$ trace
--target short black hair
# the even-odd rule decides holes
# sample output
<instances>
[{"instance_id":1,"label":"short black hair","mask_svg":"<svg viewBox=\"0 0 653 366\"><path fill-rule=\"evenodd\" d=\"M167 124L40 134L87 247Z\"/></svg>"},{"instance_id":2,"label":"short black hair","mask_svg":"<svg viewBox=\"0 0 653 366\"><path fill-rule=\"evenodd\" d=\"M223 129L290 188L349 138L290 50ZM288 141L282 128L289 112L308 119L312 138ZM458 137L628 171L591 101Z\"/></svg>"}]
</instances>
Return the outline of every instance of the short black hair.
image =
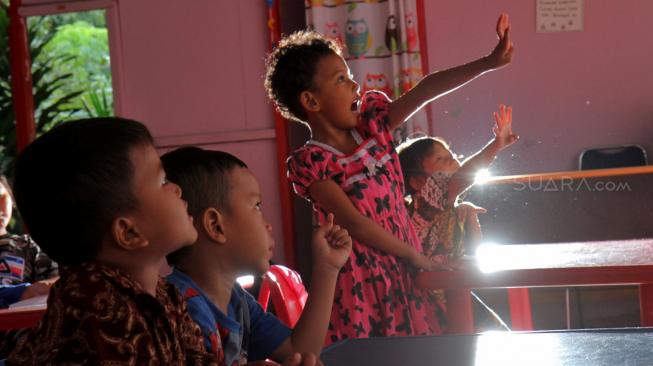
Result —
<instances>
[{"instance_id":1,"label":"short black hair","mask_svg":"<svg viewBox=\"0 0 653 366\"><path fill-rule=\"evenodd\" d=\"M403 173L405 189L405 195L408 196L415 193L410 184L410 178L416 176L424 175L423 164L424 158L433 153L436 144L441 144L444 148L449 149L448 144L442 139L437 137L423 136L422 137L414 138L407 140L397 147L397 151L399 156L401 168Z\"/></svg>"},{"instance_id":2,"label":"short black hair","mask_svg":"<svg viewBox=\"0 0 653 366\"><path fill-rule=\"evenodd\" d=\"M212 207L227 211L229 210L228 199L230 189L229 174L234 168L248 168L245 163L233 155L222 151L208 150L190 146L177 149L163 154L161 158L168 180L180 186L182 190L182 197L188 204L188 212L197 220L207 208ZM192 247L186 247L172 253L167 256L169 263L175 265L180 257Z\"/></svg>"},{"instance_id":3,"label":"short black hair","mask_svg":"<svg viewBox=\"0 0 653 366\"><path fill-rule=\"evenodd\" d=\"M14 192L17 207L32 237L52 259L62 265L74 265L93 260L99 252L103 238L109 232L112 221L118 216L133 211L138 205L133 189L134 166L131 160L131 153L136 147L153 145L152 136L141 122L112 117L76 120L64 123L45 133L25 148L17 158L14 182Z\"/></svg>"},{"instance_id":4,"label":"short black hair","mask_svg":"<svg viewBox=\"0 0 653 366\"><path fill-rule=\"evenodd\" d=\"M324 56L335 55L342 55L342 51L339 45L333 40L313 31L298 31L281 40L278 45L268 56L266 64L265 88L269 97L276 105L278 110L284 118L305 122L307 117L299 101L300 92L312 89L317 64Z\"/></svg>"}]
</instances>

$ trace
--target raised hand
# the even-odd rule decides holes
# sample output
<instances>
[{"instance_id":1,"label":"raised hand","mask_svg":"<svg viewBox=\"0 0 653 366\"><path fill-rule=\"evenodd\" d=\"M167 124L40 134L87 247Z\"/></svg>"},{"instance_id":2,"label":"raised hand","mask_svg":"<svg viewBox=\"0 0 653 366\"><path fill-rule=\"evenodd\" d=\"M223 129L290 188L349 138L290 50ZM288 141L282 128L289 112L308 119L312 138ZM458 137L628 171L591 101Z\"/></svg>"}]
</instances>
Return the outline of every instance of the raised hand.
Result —
<instances>
[{"instance_id":1,"label":"raised hand","mask_svg":"<svg viewBox=\"0 0 653 366\"><path fill-rule=\"evenodd\" d=\"M498 144L499 148L502 149L512 144L518 139L517 135L513 134L512 129L512 107L501 104L499 112L494 112L495 126L493 127L493 131L495 135L495 140Z\"/></svg>"},{"instance_id":2,"label":"raised hand","mask_svg":"<svg viewBox=\"0 0 653 366\"><path fill-rule=\"evenodd\" d=\"M491 54L486 57L486 59L491 69L495 69L500 68L510 63L514 52L514 46L510 37L510 27L509 18L507 14L503 13L500 16L497 22L496 31L499 38L499 42Z\"/></svg>"},{"instance_id":3,"label":"raised hand","mask_svg":"<svg viewBox=\"0 0 653 366\"><path fill-rule=\"evenodd\" d=\"M347 230L342 228L338 225L334 225L334 214L329 214L327 218L327 222L314 231L313 238L313 252L314 262L317 266L326 265L334 269L338 270L344 265L350 254L352 246L352 240Z\"/></svg>"},{"instance_id":4,"label":"raised hand","mask_svg":"<svg viewBox=\"0 0 653 366\"><path fill-rule=\"evenodd\" d=\"M482 214L488 211L484 208L476 205L470 202L462 202L455 207L455 211L459 221L465 222L465 223L473 221L477 221L478 214Z\"/></svg>"}]
</instances>

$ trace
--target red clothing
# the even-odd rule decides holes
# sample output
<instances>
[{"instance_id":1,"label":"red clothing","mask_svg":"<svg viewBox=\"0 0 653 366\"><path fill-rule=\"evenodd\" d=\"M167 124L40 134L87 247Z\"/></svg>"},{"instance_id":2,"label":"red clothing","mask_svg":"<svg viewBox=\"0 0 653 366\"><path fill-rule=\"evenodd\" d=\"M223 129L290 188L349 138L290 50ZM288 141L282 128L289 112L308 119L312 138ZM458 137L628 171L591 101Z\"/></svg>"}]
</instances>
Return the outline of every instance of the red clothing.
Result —
<instances>
[{"instance_id":1,"label":"red clothing","mask_svg":"<svg viewBox=\"0 0 653 366\"><path fill-rule=\"evenodd\" d=\"M160 280L156 289L156 298L145 292L140 285L120 271L98 264L84 264L78 267L60 269L61 277L51 290L48 301L48 308L42 322L19 342L7 361L8 365L20 364L31 365L62 364L129 365L217 365L215 357L205 351L201 331L187 313L186 304L174 287Z\"/></svg>"},{"instance_id":2,"label":"red clothing","mask_svg":"<svg viewBox=\"0 0 653 366\"><path fill-rule=\"evenodd\" d=\"M359 146L352 154L347 155L328 145L313 140L292 153L288 160L288 176L297 194L312 201L318 222L324 223L327 213L319 204L311 199L308 189L317 180L332 180L342 188L361 215L366 216L405 243L421 251L420 243L410 222L403 200L403 176L387 122L389 101L384 94L371 90L363 96L362 111L358 125L350 132ZM441 334L438 315L438 309L434 296L413 286L413 279L405 262L394 256L373 248L354 239L351 255L339 274L328 332L327 344L348 338Z\"/></svg>"}]
</instances>

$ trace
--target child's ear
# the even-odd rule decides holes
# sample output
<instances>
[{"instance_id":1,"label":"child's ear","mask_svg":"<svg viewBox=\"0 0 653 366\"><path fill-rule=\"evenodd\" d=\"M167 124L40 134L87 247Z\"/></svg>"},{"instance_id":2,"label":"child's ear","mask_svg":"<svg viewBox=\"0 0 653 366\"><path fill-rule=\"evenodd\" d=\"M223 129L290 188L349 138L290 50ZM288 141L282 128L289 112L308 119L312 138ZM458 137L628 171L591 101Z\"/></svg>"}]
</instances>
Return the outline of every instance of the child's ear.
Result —
<instances>
[{"instance_id":1,"label":"child's ear","mask_svg":"<svg viewBox=\"0 0 653 366\"><path fill-rule=\"evenodd\" d=\"M111 234L116 244L126 250L133 250L143 248L148 246L149 242L136 227L131 219L127 217L118 217L112 222L111 229Z\"/></svg>"},{"instance_id":2,"label":"child's ear","mask_svg":"<svg viewBox=\"0 0 653 366\"><path fill-rule=\"evenodd\" d=\"M206 234L208 238L216 242L221 243L226 243L226 236L224 230L224 217L217 209L210 207L203 212L201 217L202 221L201 222L202 228Z\"/></svg>"},{"instance_id":3,"label":"child's ear","mask_svg":"<svg viewBox=\"0 0 653 366\"><path fill-rule=\"evenodd\" d=\"M320 107L319 102L312 93L306 90L300 93L299 100L300 98L300 103L305 110L311 112L316 112L320 110Z\"/></svg>"}]
</instances>

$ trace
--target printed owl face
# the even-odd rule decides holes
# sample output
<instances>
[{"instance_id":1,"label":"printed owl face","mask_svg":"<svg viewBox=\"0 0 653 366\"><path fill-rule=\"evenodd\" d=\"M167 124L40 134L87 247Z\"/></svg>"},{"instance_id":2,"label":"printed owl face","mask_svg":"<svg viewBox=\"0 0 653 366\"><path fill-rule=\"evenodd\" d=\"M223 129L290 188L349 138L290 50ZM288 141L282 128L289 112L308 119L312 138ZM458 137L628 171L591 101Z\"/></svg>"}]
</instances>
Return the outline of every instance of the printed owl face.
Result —
<instances>
[{"instance_id":1,"label":"printed owl face","mask_svg":"<svg viewBox=\"0 0 653 366\"><path fill-rule=\"evenodd\" d=\"M417 51L418 38L416 22L415 16L412 12L406 14L405 17L406 39L408 51L411 52Z\"/></svg>"},{"instance_id":2,"label":"printed owl face","mask_svg":"<svg viewBox=\"0 0 653 366\"><path fill-rule=\"evenodd\" d=\"M368 31L368 27L366 21L363 19L359 20L348 20L346 30L347 34L352 36L353 37L359 37L362 35L366 34Z\"/></svg>"},{"instance_id":3,"label":"printed owl face","mask_svg":"<svg viewBox=\"0 0 653 366\"><path fill-rule=\"evenodd\" d=\"M387 86L388 83L385 74L373 74L369 73L367 74L366 75L366 81L365 79L364 84L365 86L369 86L372 88L381 88Z\"/></svg>"},{"instance_id":4,"label":"printed owl face","mask_svg":"<svg viewBox=\"0 0 653 366\"><path fill-rule=\"evenodd\" d=\"M394 15L390 15L387 20L386 25L386 29L389 30L395 30L397 27L397 21L395 16Z\"/></svg>"},{"instance_id":5,"label":"printed owl face","mask_svg":"<svg viewBox=\"0 0 653 366\"><path fill-rule=\"evenodd\" d=\"M348 19L345 28L345 41L350 55L357 58L364 56L367 51L370 47L372 41L368 26L364 19Z\"/></svg>"},{"instance_id":6,"label":"printed owl face","mask_svg":"<svg viewBox=\"0 0 653 366\"><path fill-rule=\"evenodd\" d=\"M344 45L341 33L340 28L337 22L327 22L329 23L325 23L324 30L324 34L328 37L336 41L342 49Z\"/></svg>"},{"instance_id":7,"label":"printed owl face","mask_svg":"<svg viewBox=\"0 0 653 366\"><path fill-rule=\"evenodd\" d=\"M398 26L396 17L394 15L390 15L386 21L385 40L385 44L387 48L390 52L395 52L401 50L400 43L401 39Z\"/></svg>"},{"instance_id":8,"label":"printed owl face","mask_svg":"<svg viewBox=\"0 0 653 366\"><path fill-rule=\"evenodd\" d=\"M377 74L367 73L365 79L362 84L362 88L361 93L364 93L370 90L377 90L382 91L388 95L389 97L393 97L392 89L385 74L381 73Z\"/></svg>"},{"instance_id":9,"label":"printed owl face","mask_svg":"<svg viewBox=\"0 0 653 366\"><path fill-rule=\"evenodd\" d=\"M341 36L340 30L337 22L328 22L330 23L325 23L325 35L332 38L340 38Z\"/></svg>"}]
</instances>

